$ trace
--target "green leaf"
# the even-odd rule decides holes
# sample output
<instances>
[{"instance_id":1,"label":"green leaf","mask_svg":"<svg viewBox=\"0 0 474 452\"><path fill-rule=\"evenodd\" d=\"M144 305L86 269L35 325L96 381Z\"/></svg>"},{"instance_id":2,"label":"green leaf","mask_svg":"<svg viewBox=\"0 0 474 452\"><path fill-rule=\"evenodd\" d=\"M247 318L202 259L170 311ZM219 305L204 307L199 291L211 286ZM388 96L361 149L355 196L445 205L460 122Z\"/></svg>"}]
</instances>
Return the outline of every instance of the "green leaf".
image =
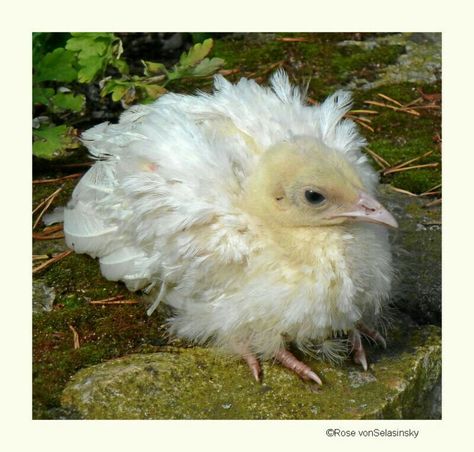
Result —
<instances>
[{"instance_id":1,"label":"green leaf","mask_svg":"<svg viewBox=\"0 0 474 452\"><path fill-rule=\"evenodd\" d=\"M120 39L116 37L113 33L72 33L72 37L68 41L66 45L67 50L77 53L79 69L78 80L82 83L90 83L99 75L101 75L109 64L114 66L122 73L128 73L128 65L123 61L118 59L123 50Z\"/></svg>"},{"instance_id":2,"label":"green leaf","mask_svg":"<svg viewBox=\"0 0 474 452\"><path fill-rule=\"evenodd\" d=\"M197 44L192 47L187 53L185 52L181 55L180 59L179 64L182 68L191 67L196 65L203 59L207 56L212 49L213 45L213 41L210 37L201 44Z\"/></svg>"},{"instance_id":3,"label":"green leaf","mask_svg":"<svg viewBox=\"0 0 474 452\"><path fill-rule=\"evenodd\" d=\"M36 67L39 63L44 55L45 51L44 49L50 33L38 32L32 32L32 39L33 61L33 67Z\"/></svg>"},{"instance_id":4,"label":"green leaf","mask_svg":"<svg viewBox=\"0 0 474 452\"><path fill-rule=\"evenodd\" d=\"M86 58L93 55L97 55L104 56L111 45L115 42L120 40L112 33L97 33L79 32L77 33L71 33L72 37L68 41L66 45L66 49L81 53L80 58Z\"/></svg>"},{"instance_id":5,"label":"green leaf","mask_svg":"<svg viewBox=\"0 0 474 452\"><path fill-rule=\"evenodd\" d=\"M122 75L128 75L129 73L129 67L127 63L123 60L119 59L114 59L109 63L113 66L117 68Z\"/></svg>"},{"instance_id":6,"label":"green leaf","mask_svg":"<svg viewBox=\"0 0 474 452\"><path fill-rule=\"evenodd\" d=\"M128 86L120 85L116 85L113 90L112 93L112 97L111 95L112 100L116 102L120 100L127 92L129 88Z\"/></svg>"},{"instance_id":7,"label":"green leaf","mask_svg":"<svg viewBox=\"0 0 474 452\"><path fill-rule=\"evenodd\" d=\"M66 33L56 32L53 33L49 32L33 32L32 35L33 63L33 67L36 68L39 63L44 56L46 54L53 51L55 49L60 47L64 47L67 40L70 36L70 33Z\"/></svg>"},{"instance_id":8,"label":"green leaf","mask_svg":"<svg viewBox=\"0 0 474 452\"><path fill-rule=\"evenodd\" d=\"M85 105L85 96L81 94L76 95L73 93L57 93L51 98L51 102L53 106L53 111L57 111L59 112L64 111L68 111L78 112L82 111Z\"/></svg>"},{"instance_id":9,"label":"green leaf","mask_svg":"<svg viewBox=\"0 0 474 452\"><path fill-rule=\"evenodd\" d=\"M163 86L156 84L144 84L140 86L143 88L147 95L147 96L153 100L156 99L167 92L167 91Z\"/></svg>"},{"instance_id":10,"label":"green leaf","mask_svg":"<svg viewBox=\"0 0 474 452\"><path fill-rule=\"evenodd\" d=\"M48 88L34 87L33 90L33 104L36 105L40 104L44 105L48 105L50 101L50 99L54 96L55 92L56 91L52 88Z\"/></svg>"},{"instance_id":11,"label":"green leaf","mask_svg":"<svg viewBox=\"0 0 474 452\"><path fill-rule=\"evenodd\" d=\"M129 90L132 91L134 90L135 84L133 81L123 80L112 80L107 81L101 91L102 98L108 94L112 93L112 100L116 102L122 99L126 95Z\"/></svg>"},{"instance_id":12,"label":"green leaf","mask_svg":"<svg viewBox=\"0 0 474 452\"><path fill-rule=\"evenodd\" d=\"M51 52L46 54L38 64L36 73L34 77L35 82L47 81L70 82L76 80L77 75L77 71L75 67L76 61L76 56L74 53L62 48L58 48Z\"/></svg>"},{"instance_id":13,"label":"green leaf","mask_svg":"<svg viewBox=\"0 0 474 452\"><path fill-rule=\"evenodd\" d=\"M86 58L90 56L105 55L109 43L102 40L97 40L94 38L89 36L85 37L73 38L69 39L66 45L66 49L71 51L80 52L80 58Z\"/></svg>"},{"instance_id":14,"label":"green leaf","mask_svg":"<svg viewBox=\"0 0 474 452\"><path fill-rule=\"evenodd\" d=\"M74 135L75 130L65 125L49 127L36 130L33 131L34 138L33 149L33 154L40 158L49 159L49 160L63 156L68 149L78 148L80 144Z\"/></svg>"},{"instance_id":15,"label":"green leaf","mask_svg":"<svg viewBox=\"0 0 474 452\"><path fill-rule=\"evenodd\" d=\"M164 64L147 61L142 60L143 65L145 66L144 73L145 76L151 76L163 74L167 74L167 72L166 68Z\"/></svg>"},{"instance_id":16,"label":"green leaf","mask_svg":"<svg viewBox=\"0 0 474 452\"><path fill-rule=\"evenodd\" d=\"M191 70L191 75L196 76L206 76L211 74L215 72L222 67L225 63L223 59L219 58L214 58L210 59L208 58L203 59L198 65Z\"/></svg>"},{"instance_id":17,"label":"green leaf","mask_svg":"<svg viewBox=\"0 0 474 452\"><path fill-rule=\"evenodd\" d=\"M193 43L199 43L209 38L211 38L212 34L208 32L193 32L195 33L190 33L192 38Z\"/></svg>"},{"instance_id":18,"label":"green leaf","mask_svg":"<svg viewBox=\"0 0 474 452\"><path fill-rule=\"evenodd\" d=\"M90 83L94 79L97 74L101 72L104 67L106 63L102 57L98 56L90 56L80 61L80 65L81 67L78 74L78 81L81 83Z\"/></svg>"}]
</instances>

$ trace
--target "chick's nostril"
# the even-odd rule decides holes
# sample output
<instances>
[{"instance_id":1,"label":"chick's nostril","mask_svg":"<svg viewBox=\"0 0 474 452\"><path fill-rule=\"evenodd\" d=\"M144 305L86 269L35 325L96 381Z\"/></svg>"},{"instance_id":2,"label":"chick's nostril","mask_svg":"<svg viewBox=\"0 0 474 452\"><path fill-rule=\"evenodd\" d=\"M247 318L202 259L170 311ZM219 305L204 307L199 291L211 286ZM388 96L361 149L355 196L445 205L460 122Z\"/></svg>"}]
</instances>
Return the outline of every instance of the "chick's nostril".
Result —
<instances>
[{"instance_id":1,"label":"chick's nostril","mask_svg":"<svg viewBox=\"0 0 474 452\"><path fill-rule=\"evenodd\" d=\"M367 214L371 214L370 213L376 212L377 209L373 208L363 205L362 207Z\"/></svg>"}]
</instances>

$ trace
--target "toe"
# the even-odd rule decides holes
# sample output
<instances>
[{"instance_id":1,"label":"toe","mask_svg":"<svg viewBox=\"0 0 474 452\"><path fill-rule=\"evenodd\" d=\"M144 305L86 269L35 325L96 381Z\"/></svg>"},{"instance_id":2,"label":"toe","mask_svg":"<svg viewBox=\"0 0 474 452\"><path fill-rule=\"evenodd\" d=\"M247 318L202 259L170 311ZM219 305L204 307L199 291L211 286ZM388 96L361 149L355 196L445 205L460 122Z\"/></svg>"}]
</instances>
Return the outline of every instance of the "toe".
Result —
<instances>
[{"instance_id":1,"label":"toe","mask_svg":"<svg viewBox=\"0 0 474 452\"><path fill-rule=\"evenodd\" d=\"M281 349L276 353L275 357L282 365L289 369L293 371L301 378L305 380L310 380L314 381L320 385L322 385L322 382L318 375L308 366L302 362L297 359L293 354L285 349Z\"/></svg>"}]
</instances>

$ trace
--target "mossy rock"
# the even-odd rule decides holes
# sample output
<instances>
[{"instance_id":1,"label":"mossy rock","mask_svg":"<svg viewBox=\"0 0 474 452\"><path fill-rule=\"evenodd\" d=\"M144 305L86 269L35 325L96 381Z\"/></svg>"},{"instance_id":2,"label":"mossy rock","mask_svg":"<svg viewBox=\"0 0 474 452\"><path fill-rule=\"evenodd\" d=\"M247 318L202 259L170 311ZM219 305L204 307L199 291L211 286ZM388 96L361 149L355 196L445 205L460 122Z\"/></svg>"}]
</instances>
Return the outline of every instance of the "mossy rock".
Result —
<instances>
[{"instance_id":1,"label":"mossy rock","mask_svg":"<svg viewBox=\"0 0 474 452\"><path fill-rule=\"evenodd\" d=\"M388 351L369 350L372 363L367 373L349 362L336 366L318 361L307 362L318 371L324 382L322 387L301 381L292 373L273 363L263 363L263 384L255 383L244 363L218 354L211 349L197 348L187 349L168 347L157 353L130 355L81 370L70 381L62 394L62 404L65 411L86 419L408 419L439 418L439 409L432 404L433 392L438 390L441 371L440 329L433 326L418 327L406 326L394 333Z\"/></svg>"},{"instance_id":2,"label":"mossy rock","mask_svg":"<svg viewBox=\"0 0 474 452\"><path fill-rule=\"evenodd\" d=\"M441 321L442 290L441 285L441 242L442 238L441 209L440 205L426 208L431 199L410 197L395 192L388 185L381 188L381 198L384 204L395 216L400 226L392 235L392 246L394 262L396 273L392 297L393 302L399 310L406 313L419 324L424 324L428 323L440 325Z\"/></svg>"}]
</instances>

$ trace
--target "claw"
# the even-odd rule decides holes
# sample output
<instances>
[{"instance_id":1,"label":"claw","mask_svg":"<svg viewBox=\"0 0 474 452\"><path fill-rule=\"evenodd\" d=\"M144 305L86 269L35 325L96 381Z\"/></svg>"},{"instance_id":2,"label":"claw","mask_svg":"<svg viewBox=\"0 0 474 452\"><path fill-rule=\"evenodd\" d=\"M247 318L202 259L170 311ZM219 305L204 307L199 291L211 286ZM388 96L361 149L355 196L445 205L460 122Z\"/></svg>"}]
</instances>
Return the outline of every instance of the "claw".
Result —
<instances>
[{"instance_id":1,"label":"claw","mask_svg":"<svg viewBox=\"0 0 474 452\"><path fill-rule=\"evenodd\" d=\"M261 368L259 363L255 355L251 354L247 354L243 356L243 357L250 369L253 376L257 383L260 383Z\"/></svg>"},{"instance_id":2,"label":"claw","mask_svg":"<svg viewBox=\"0 0 474 452\"><path fill-rule=\"evenodd\" d=\"M353 360L356 364L360 364L363 367L364 371L367 371L368 367L367 359L361 338L360 333L356 328L349 334L349 339L352 345Z\"/></svg>"},{"instance_id":3,"label":"claw","mask_svg":"<svg viewBox=\"0 0 474 452\"><path fill-rule=\"evenodd\" d=\"M356 364L360 364L363 367L364 371L367 371L368 367L365 351L362 347L361 349L354 351L354 354L353 359Z\"/></svg>"},{"instance_id":4,"label":"claw","mask_svg":"<svg viewBox=\"0 0 474 452\"><path fill-rule=\"evenodd\" d=\"M316 382L317 384L322 385L322 383L321 379L317 376L317 374L312 371L310 371L306 374L308 378Z\"/></svg>"},{"instance_id":5,"label":"claw","mask_svg":"<svg viewBox=\"0 0 474 452\"><path fill-rule=\"evenodd\" d=\"M276 354L275 357L282 365L293 371L304 380L311 380L315 382L320 385L323 385L321 380L316 373L312 371L310 367L305 364L297 359L293 354L288 351L284 349L280 349Z\"/></svg>"},{"instance_id":6,"label":"claw","mask_svg":"<svg viewBox=\"0 0 474 452\"><path fill-rule=\"evenodd\" d=\"M234 344L234 349L235 353L239 354L246 362L255 380L259 383L261 378L261 367L259 362L257 358L250 350L246 343L239 342L239 343Z\"/></svg>"},{"instance_id":7,"label":"claw","mask_svg":"<svg viewBox=\"0 0 474 452\"><path fill-rule=\"evenodd\" d=\"M377 331L371 329L361 322L357 324L357 326L358 330L375 341L377 343L383 347L385 350L387 347L386 341L385 338Z\"/></svg>"}]
</instances>

